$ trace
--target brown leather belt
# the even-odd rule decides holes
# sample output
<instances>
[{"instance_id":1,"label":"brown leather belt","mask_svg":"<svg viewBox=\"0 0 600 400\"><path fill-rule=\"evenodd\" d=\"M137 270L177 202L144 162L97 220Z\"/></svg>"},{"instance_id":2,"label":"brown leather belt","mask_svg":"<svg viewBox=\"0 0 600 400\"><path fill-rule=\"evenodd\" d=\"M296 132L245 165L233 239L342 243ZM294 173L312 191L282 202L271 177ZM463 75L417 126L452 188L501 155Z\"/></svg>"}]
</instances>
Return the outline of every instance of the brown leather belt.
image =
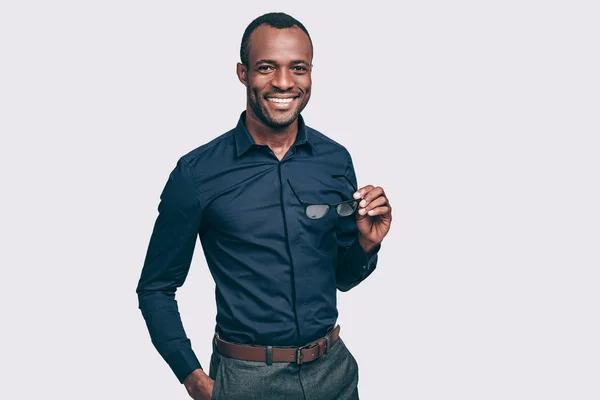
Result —
<instances>
[{"instance_id":1,"label":"brown leather belt","mask_svg":"<svg viewBox=\"0 0 600 400\"><path fill-rule=\"evenodd\" d=\"M216 333L214 337L216 346L219 352L227 357L250 361L260 361L265 362L269 365L274 362L294 362L298 364L314 361L324 354L335 344L339 337L340 326L338 325L324 337L316 341L300 347L282 347L242 345L224 341Z\"/></svg>"}]
</instances>

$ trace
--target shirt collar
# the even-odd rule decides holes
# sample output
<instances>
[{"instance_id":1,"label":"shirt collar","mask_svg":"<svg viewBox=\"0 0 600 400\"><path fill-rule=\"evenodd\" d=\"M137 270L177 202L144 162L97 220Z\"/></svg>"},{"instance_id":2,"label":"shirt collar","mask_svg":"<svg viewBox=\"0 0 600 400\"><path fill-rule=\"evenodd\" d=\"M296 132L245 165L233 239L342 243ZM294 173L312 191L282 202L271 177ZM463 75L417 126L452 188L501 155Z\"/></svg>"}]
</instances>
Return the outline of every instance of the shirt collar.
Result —
<instances>
[{"instance_id":1,"label":"shirt collar","mask_svg":"<svg viewBox=\"0 0 600 400\"><path fill-rule=\"evenodd\" d=\"M239 157L249 150L255 143L255 142L245 125L246 111L243 111L234 130L234 133L237 155ZM309 131L306 126L302 115L298 115L298 131L296 139L293 146L307 144L310 149L314 151L314 146L311 142L311 139Z\"/></svg>"}]
</instances>

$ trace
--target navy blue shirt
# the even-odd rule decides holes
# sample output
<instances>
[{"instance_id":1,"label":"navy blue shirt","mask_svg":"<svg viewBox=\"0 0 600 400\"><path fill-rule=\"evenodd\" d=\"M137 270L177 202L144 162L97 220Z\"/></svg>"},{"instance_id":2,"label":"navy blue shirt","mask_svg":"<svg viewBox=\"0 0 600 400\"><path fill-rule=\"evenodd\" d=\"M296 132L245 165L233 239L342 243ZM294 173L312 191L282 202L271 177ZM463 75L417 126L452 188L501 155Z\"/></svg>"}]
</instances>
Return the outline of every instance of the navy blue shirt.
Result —
<instances>
[{"instance_id":1,"label":"navy blue shirt","mask_svg":"<svg viewBox=\"0 0 600 400\"><path fill-rule=\"evenodd\" d=\"M309 219L301 202L335 204L352 198L357 182L350 154L343 146L305 124L300 115L296 140L280 161L267 145L256 144L246 127L244 110L235 128L182 156L171 173L161 195L156 220L137 287L139 306L148 328L153 344L181 382L190 373L201 366L185 333L175 299L175 291L185 282L198 236L216 287L216 330L225 341L255 345L300 346L325 336L337 321L336 290L348 291L370 275L376 267L379 245L368 255L359 244L355 214L342 218L333 207L322 219Z\"/></svg>"}]
</instances>

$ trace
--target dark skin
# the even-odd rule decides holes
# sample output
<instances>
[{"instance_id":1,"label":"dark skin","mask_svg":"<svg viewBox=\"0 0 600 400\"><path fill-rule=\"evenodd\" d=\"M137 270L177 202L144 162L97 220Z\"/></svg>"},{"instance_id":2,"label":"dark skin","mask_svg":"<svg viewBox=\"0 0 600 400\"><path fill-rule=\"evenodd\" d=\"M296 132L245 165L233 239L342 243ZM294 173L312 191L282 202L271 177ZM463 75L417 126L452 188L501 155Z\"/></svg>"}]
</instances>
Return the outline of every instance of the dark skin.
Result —
<instances>
[{"instance_id":1,"label":"dark skin","mask_svg":"<svg viewBox=\"0 0 600 400\"><path fill-rule=\"evenodd\" d=\"M262 24L251 34L248 66L237 63L237 75L247 92L246 127L256 143L268 146L280 161L295 141L298 129L298 116L309 101L311 92L312 48L308 36L298 27L278 29ZM369 185L359 188L353 198L362 198L356 217L361 247L368 253L372 252L388 233L391 225L391 207L382 187ZM196 400L210 400L214 387L214 381L201 369L195 369L183 382L190 396Z\"/></svg>"},{"instance_id":2,"label":"dark skin","mask_svg":"<svg viewBox=\"0 0 600 400\"><path fill-rule=\"evenodd\" d=\"M309 101L311 92L312 48L307 35L299 28L277 29L263 24L253 32L251 37L248 67L238 62L236 71L240 82L246 86L247 100L246 126L256 143L268 145L280 161L295 140L298 128L298 116Z\"/></svg>"}]
</instances>

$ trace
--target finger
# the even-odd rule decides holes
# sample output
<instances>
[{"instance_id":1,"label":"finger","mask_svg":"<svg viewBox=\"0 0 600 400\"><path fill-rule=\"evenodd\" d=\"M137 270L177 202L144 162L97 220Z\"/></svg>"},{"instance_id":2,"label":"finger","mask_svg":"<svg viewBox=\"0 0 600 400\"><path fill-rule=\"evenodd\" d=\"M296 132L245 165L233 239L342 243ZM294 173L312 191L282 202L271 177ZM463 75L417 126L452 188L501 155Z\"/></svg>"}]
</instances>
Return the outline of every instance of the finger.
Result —
<instances>
[{"instance_id":1,"label":"finger","mask_svg":"<svg viewBox=\"0 0 600 400\"><path fill-rule=\"evenodd\" d=\"M374 187L372 185L368 185L359 189L353 194L353 198L357 199L365 196L365 194L371 191Z\"/></svg>"},{"instance_id":2,"label":"finger","mask_svg":"<svg viewBox=\"0 0 600 400\"><path fill-rule=\"evenodd\" d=\"M384 216L390 216L391 218L391 207L387 206L381 206L375 208L368 211L368 215L371 216L375 216L379 215Z\"/></svg>"},{"instance_id":3,"label":"finger","mask_svg":"<svg viewBox=\"0 0 600 400\"><path fill-rule=\"evenodd\" d=\"M365 208L359 208L356 213L356 217L357 223L363 220L368 218L367 211Z\"/></svg>"},{"instance_id":4,"label":"finger","mask_svg":"<svg viewBox=\"0 0 600 400\"><path fill-rule=\"evenodd\" d=\"M367 209L367 211L368 211L375 208L380 206L387 205L388 201L386 197L382 195L374 199L363 207ZM360 204L362 206L364 201L366 203L364 199Z\"/></svg>"},{"instance_id":5,"label":"finger","mask_svg":"<svg viewBox=\"0 0 600 400\"><path fill-rule=\"evenodd\" d=\"M365 207L371 202L375 199L381 196L385 195L382 187L374 187L372 190L363 195L363 201L361 201L361 207ZM363 202L364 200L364 204L363 206Z\"/></svg>"}]
</instances>

